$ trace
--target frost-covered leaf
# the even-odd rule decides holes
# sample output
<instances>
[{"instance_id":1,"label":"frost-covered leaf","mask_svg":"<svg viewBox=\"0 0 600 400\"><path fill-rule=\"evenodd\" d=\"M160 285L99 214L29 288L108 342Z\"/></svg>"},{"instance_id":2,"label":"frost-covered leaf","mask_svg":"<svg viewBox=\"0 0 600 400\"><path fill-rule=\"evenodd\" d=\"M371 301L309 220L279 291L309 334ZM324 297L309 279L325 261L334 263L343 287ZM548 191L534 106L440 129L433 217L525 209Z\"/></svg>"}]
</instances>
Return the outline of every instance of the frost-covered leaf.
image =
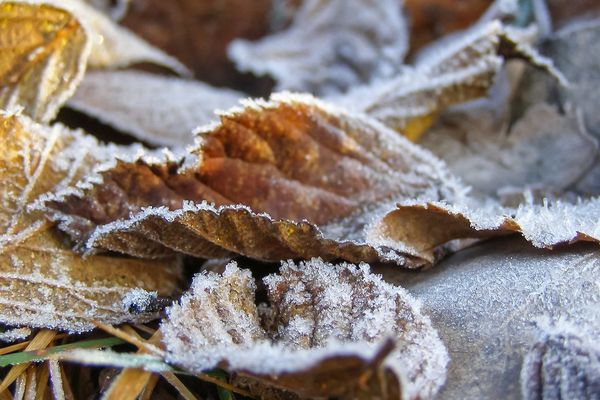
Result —
<instances>
[{"instance_id":1,"label":"frost-covered leaf","mask_svg":"<svg viewBox=\"0 0 600 400\"><path fill-rule=\"evenodd\" d=\"M194 143L192 131L196 128L207 124L216 118L214 110L227 109L237 104L239 99L245 98L244 94L230 90L214 88L200 82L167 77L134 71L94 71L87 74L75 94L68 102L69 107L85 113L124 132L129 133L140 139L153 144L172 146L182 146Z\"/></svg>"},{"instance_id":2,"label":"frost-covered leaf","mask_svg":"<svg viewBox=\"0 0 600 400\"><path fill-rule=\"evenodd\" d=\"M199 136L201 145L183 160L122 162L104 170L87 185L48 201L49 213L75 240L89 249L102 248L145 257L167 254L174 250L205 258L220 258L234 252L258 259L276 261L289 258L309 258L319 256L329 259L341 258L351 261L390 261L409 266L420 266L425 260L413 259L404 244L369 234L370 226L401 200L415 198L453 201L463 195L463 188L434 157L378 123L362 116L357 117L307 96L283 94L274 96L270 102L248 102L245 107L222 115L220 124L208 127Z\"/></svg>"},{"instance_id":3,"label":"frost-covered leaf","mask_svg":"<svg viewBox=\"0 0 600 400\"><path fill-rule=\"evenodd\" d=\"M365 113L377 119L386 125L401 132L415 141L431 125L438 113L452 105L486 96L506 58L516 58L524 59L553 76L561 83L565 83L564 77L552 64L550 60L540 55L522 40L521 32L507 28L497 21L475 27L476 28L454 40L437 47L421 58L414 68L407 69L392 79L376 82L372 85L356 88L344 96L333 100L351 110Z\"/></svg>"},{"instance_id":4,"label":"frost-covered leaf","mask_svg":"<svg viewBox=\"0 0 600 400\"><path fill-rule=\"evenodd\" d=\"M249 79L245 79L238 74L226 54L227 45L236 38L244 38L255 39L265 34L268 28L272 0L179 0L175 1L153 0L133 0L120 23L159 48L176 57L193 70L196 78L218 86L242 86L246 89L250 89Z\"/></svg>"},{"instance_id":5,"label":"frost-covered leaf","mask_svg":"<svg viewBox=\"0 0 600 400\"><path fill-rule=\"evenodd\" d=\"M506 189L514 192L528 188L537 188L559 193L579 182L596 162L599 153L597 143L583 128L576 114L563 114L552 105L541 102L525 109L524 113L512 126L508 127L508 106L507 97L500 102L492 101L480 102L469 107L443 114L435 125L429 130L420 143L446 161L451 171L480 193L501 196Z\"/></svg>"},{"instance_id":6,"label":"frost-covered leaf","mask_svg":"<svg viewBox=\"0 0 600 400\"><path fill-rule=\"evenodd\" d=\"M120 68L141 63L151 63L168 68L182 75L189 75L187 68L174 58L149 44L127 29L118 25L107 16L82 0L60 0L59 4L70 11L85 24L91 36L92 48L88 62L90 68Z\"/></svg>"},{"instance_id":7,"label":"frost-covered leaf","mask_svg":"<svg viewBox=\"0 0 600 400\"><path fill-rule=\"evenodd\" d=\"M559 87L553 82L535 71L527 70L523 78L523 84L517 98L517 106L529 105L533 102L542 100L555 104L562 109L571 110L581 114L584 126L600 145L600 118L598 114L596 105L600 102L600 73L597 67L600 58L598 54L600 50L600 20L596 19L585 23L575 23L566 27L548 39L541 47L542 52L553 59L555 63L564 73L570 83L568 87ZM600 157L596 157L594 168L582 168L582 177L575 188L579 193L600 195Z\"/></svg>"},{"instance_id":8,"label":"frost-covered leaf","mask_svg":"<svg viewBox=\"0 0 600 400\"><path fill-rule=\"evenodd\" d=\"M237 40L232 43L229 50L230 55L240 70L253 72L258 75L270 75L275 78L279 90L305 91L322 95L343 92L356 85L369 83L380 78L387 78L394 74L402 64L407 45L406 25L402 13L402 0L305 0L296 13L290 28L266 37L257 42Z\"/></svg>"},{"instance_id":9,"label":"frost-covered leaf","mask_svg":"<svg viewBox=\"0 0 600 400\"><path fill-rule=\"evenodd\" d=\"M447 353L437 334L410 295L401 288L386 283L378 276L371 274L366 263L358 267L347 264L333 265L314 259L297 265L292 262L284 263L279 273L268 276L263 281L267 289L268 303L257 307L255 303L255 283L249 271L238 269L235 263L229 264L222 276L212 273L197 275L194 279L190 292L168 310L168 316L161 326L169 361L183 368L198 372L217 367L236 374L236 384L245 386L256 395L265 399L290 398L289 391L303 398L312 397L361 398L432 398L444 382Z\"/></svg>"},{"instance_id":10,"label":"frost-covered leaf","mask_svg":"<svg viewBox=\"0 0 600 400\"><path fill-rule=\"evenodd\" d=\"M457 204L408 202L398 205L398 209L387 214L373 230L395 242L410 243L414 248L411 252L424 258L431 257L438 246L456 239L490 237L518 233L535 246L541 248L552 248L565 244L570 244L581 241L588 241L600 243L600 198L573 203L544 201L542 205L524 203L516 209L503 208L494 203L486 204Z\"/></svg>"},{"instance_id":11,"label":"frost-covered leaf","mask_svg":"<svg viewBox=\"0 0 600 400\"><path fill-rule=\"evenodd\" d=\"M129 321L143 321L155 316L155 310L126 306L124 299L131 301L132 290L143 298L174 295L178 289L179 280L177 264L173 260L147 261L105 256L82 257L72 252L64 237L52 229L51 225L39 211L29 210L29 205L48 191L64 188L86 175L97 162L104 162L120 149L113 146L104 148L95 140L76 132L69 132L62 126L46 127L35 124L25 117L2 114L0 118L0 174L3 183L0 190L0 322L8 325L56 328L71 331L80 331L94 328L93 321L102 321L113 324Z\"/></svg>"},{"instance_id":12,"label":"frost-covered leaf","mask_svg":"<svg viewBox=\"0 0 600 400\"><path fill-rule=\"evenodd\" d=\"M521 372L522 395L524 400L555 400L572 398L573 399L596 399L600 394L600 346L593 338L580 335L577 327L570 327L567 331L557 330L545 333L526 355Z\"/></svg>"},{"instance_id":13,"label":"frost-covered leaf","mask_svg":"<svg viewBox=\"0 0 600 400\"><path fill-rule=\"evenodd\" d=\"M90 52L90 42L85 30L77 19L67 11L47 4L32 4L24 2L1 2L0 7L0 19L2 26L0 33L0 109L11 109L17 106L23 106L26 114L39 121L47 121L53 118L61 105L71 96L84 74L87 59Z\"/></svg>"},{"instance_id":14,"label":"frost-covered leaf","mask_svg":"<svg viewBox=\"0 0 600 400\"><path fill-rule=\"evenodd\" d=\"M524 240L507 238L494 240L460 252L442 262L437 268L417 273L405 273L399 269L388 269L385 274L386 279L398 282L424 303L423 310L430 315L434 326L447 346L451 358L447 381L439 397L445 399L522 399L520 375L524 358L539 340L540 332L548 332L552 326L564 332L567 325L587 342L596 342L600 334L600 319L598 315L598 302L600 298L600 252L596 245L582 243L564 250L552 252L532 248ZM575 373L565 356L555 367L567 374ZM576 398L587 383L577 378L581 385L576 392L559 398Z\"/></svg>"}]
</instances>

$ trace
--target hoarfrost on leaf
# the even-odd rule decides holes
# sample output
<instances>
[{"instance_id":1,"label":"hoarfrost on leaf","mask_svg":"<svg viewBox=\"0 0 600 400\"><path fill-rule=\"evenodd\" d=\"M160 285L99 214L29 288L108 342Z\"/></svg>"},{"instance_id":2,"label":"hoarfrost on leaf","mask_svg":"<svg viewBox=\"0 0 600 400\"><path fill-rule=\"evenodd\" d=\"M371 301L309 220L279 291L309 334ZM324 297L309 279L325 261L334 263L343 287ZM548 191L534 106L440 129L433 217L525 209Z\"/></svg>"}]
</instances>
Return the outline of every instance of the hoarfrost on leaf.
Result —
<instances>
[{"instance_id":1,"label":"hoarfrost on leaf","mask_svg":"<svg viewBox=\"0 0 600 400\"><path fill-rule=\"evenodd\" d=\"M549 332L543 332L538 342L535 343L525 357L521 373L521 386L523 400L555 400L571 398L576 399L596 399L600 393L600 347L594 337L580 333L581 327L567 325L566 329L562 328L552 327Z\"/></svg>"},{"instance_id":2,"label":"hoarfrost on leaf","mask_svg":"<svg viewBox=\"0 0 600 400\"><path fill-rule=\"evenodd\" d=\"M199 132L200 145L184 159L155 163L145 161L119 162L103 171L81 190L75 193L71 190L46 202L48 213L75 240L91 249L106 249L144 257L168 254L174 250L204 258L225 257L234 252L258 259L276 261L289 258L309 258L319 256L329 259L343 258L349 261L389 261L408 266L419 266L432 261L414 258L403 243L381 245L367 242L367 228L393 208L398 200L415 198L453 201L463 196L465 189L435 157L373 120L361 115L355 116L308 96L280 94L268 101L247 102L244 107L222 114L220 123L210 126ZM111 198L111 207L104 207L99 199Z\"/></svg>"},{"instance_id":3,"label":"hoarfrost on leaf","mask_svg":"<svg viewBox=\"0 0 600 400\"><path fill-rule=\"evenodd\" d=\"M358 84L364 84L393 75L401 65L406 51L408 38L406 23L402 14L402 1L396 0L307 0L302 3L291 24L286 30L272 34L256 42L237 40L230 45L229 53L239 69L261 75L269 74L275 78L278 90L291 90L323 95L344 92Z\"/></svg>"},{"instance_id":4,"label":"hoarfrost on leaf","mask_svg":"<svg viewBox=\"0 0 600 400\"><path fill-rule=\"evenodd\" d=\"M60 107L73 93L83 77L91 46L88 33L74 15L63 9L61 5L37 4L31 2L5 1L0 4L0 17L3 21L3 28L0 34L2 45L0 52L0 109L6 110L20 106L24 107L24 113L38 121L46 122L54 118Z\"/></svg>"},{"instance_id":5,"label":"hoarfrost on leaf","mask_svg":"<svg viewBox=\"0 0 600 400\"><path fill-rule=\"evenodd\" d=\"M565 334L564 326L571 326L582 340L581 344L597 342L592 346L580 346L573 340L567 346L560 362L546 367L563 371L565 381L574 382L571 367L577 367L597 381L598 374L593 369L597 362L594 353L600 333L600 319L598 315L598 302L600 298L600 251L596 245L584 243L552 252L544 249L535 249L520 238L504 238L492 240L462 251L443 261L437 268L415 274L398 269L386 269L384 275L387 280L401 284L423 303L423 310L431 316L433 326L439 330L442 340L447 344L451 359L447 382L439 396L444 399L487 398L521 399L520 373L527 355L540 339L540 330L547 331L548 324L556 325ZM576 354L581 347L588 348L590 365L583 362ZM576 398L584 387L573 387L578 390L562 398ZM561 352L560 347L548 350L547 356ZM526 366L527 373L535 372Z\"/></svg>"},{"instance_id":6,"label":"hoarfrost on leaf","mask_svg":"<svg viewBox=\"0 0 600 400\"><path fill-rule=\"evenodd\" d=\"M269 275L264 279L269 303L257 308L254 297L256 286L249 270L239 270L234 262L229 264L223 274L205 273L195 276L190 292L168 310L168 316L161 326L169 362L196 372L219 367L236 374L237 384L245 386L262 398L279 398L280 392L291 392L303 397L374 398L380 397L395 398L432 398L444 382L448 359L446 351L427 318L421 314L419 305L404 289L386 283L380 277L370 273L368 265L328 264L318 259L298 263L284 262L278 274Z\"/></svg>"},{"instance_id":7,"label":"hoarfrost on leaf","mask_svg":"<svg viewBox=\"0 0 600 400\"><path fill-rule=\"evenodd\" d=\"M61 234L53 229L53 224L46 220L41 212L30 209L30 205L47 192L67 187L87 175L95 164L102 162L119 150L116 146L103 147L97 141L78 132L72 132L59 125L44 127L36 124L24 116L0 114L0 173L3 183L0 194L0 322L7 325L61 329L73 332L93 329L93 321L116 324L128 321L145 321L156 316L154 312L131 312L123 307L122 298L134 287L156 292L161 296L171 296L179 290L179 270L176 260L142 261L126 258L95 256L84 258L73 252Z\"/></svg>"},{"instance_id":8,"label":"hoarfrost on leaf","mask_svg":"<svg viewBox=\"0 0 600 400\"><path fill-rule=\"evenodd\" d=\"M459 38L454 40L420 60L414 67L408 67L391 79L383 80L364 86L358 86L345 95L330 99L352 111L365 113L377 119L389 127L399 131L412 140L417 140L425 130L430 127L439 113L450 106L485 96L493 85L496 77L506 59L517 58L523 59L557 79L562 84L566 83L563 75L555 68L550 60L542 56L521 40L514 30L509 30L497 20L474 28Z\"/></svg>"},{"instance_id":9,"label":"hoarfrost on leaf","mask_svg":"<svg viewBox=\"0 0 600 400\"><path fill-rule=\"evenodd\" d=\"M246 95L232 90L214 88L200 82L167 77L135 71L94 71L87 74L75 94L68 102L68 106L93 117L139 139L152 144L180 147L194 143L194 136L191 132L197 127L206 125L215 118L215 110L228 109L237 104Z\"/></svg>"}]
</instances>

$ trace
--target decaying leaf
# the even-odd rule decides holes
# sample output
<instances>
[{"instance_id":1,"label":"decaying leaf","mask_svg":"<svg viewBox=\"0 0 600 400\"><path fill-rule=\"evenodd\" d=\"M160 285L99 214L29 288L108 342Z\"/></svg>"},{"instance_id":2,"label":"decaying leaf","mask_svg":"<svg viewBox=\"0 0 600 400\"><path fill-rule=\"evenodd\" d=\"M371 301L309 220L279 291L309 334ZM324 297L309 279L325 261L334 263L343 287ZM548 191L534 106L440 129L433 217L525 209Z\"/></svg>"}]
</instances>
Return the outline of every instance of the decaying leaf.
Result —
<instances>
[{"instance_id":1,"label":"decaying leaf","mask_svg":"<svg viewBox=\"0 0 600 400\"><path fill-rule=\"evenodd\" d=\"M598 299L600 295L600 251L596 245L581 243L575 246L552 252L533 248L526 242L518 238L495 239L458 253L443 261L437 268L417 273L404 272L400 269L387 269L384 275L387 281L398 282L424 303L423 311L430 315L434 326L447 346L451 357L447 382L439 395L442 399L521 399L521 385L531 381L520 382L520 376L523 362L532 347L539 342L540 331L550 332L548 326L554 325L563 332L566 325L575 328L583 343L597 343L600 327L598 315ZM584 363L572 364L566 356L555 362L546 356L546 371L561 370L565 380L583 385L561 398L585 398L577 395L585 392L585 385L590 384L589 389L594 390L593 382L580 379L572 380L575 366L583 367ZM565 351L577 351L576 342L571 342ZM597 371L587 376L597 380ZM534 371L526 367L528 373L540 373L539 369ZM561 351L556 347L548 352ZM548 378L557 383L559 378Z\"/></svg>"},{"instance_id":2,"label":"decaying leaf","mask_svg":"<svg viewBox=\"0 0 600 400\"><path fill-rule=\"evenodd\" d=\"M187 369L198 372L217 367L236 374L237 384L243 384L262 398L297 398L284 392L293 392L300 398L325 397L348 398L432 398L444 382L448 358L444 347L428 319L420 313L419 307L405 290L386 283L379 277L370 273L367 265L327 264L317 258L297 265L292 262L283 263L280 273L264 278L269 304L257 307L254 298L255 284L250 272L238 269L235 263L229 264L222 276L212 273L197 275L188 294L168 310L168 317L161 326L169 361Z\"/></svg>"},{"instance_id":3,"label":"decaying leaf","mask_svg":"<svg viewBox=\"0 0 600 400\"><path fill-rule=\"evenodd\" d=\"M131 0L127 12L120 22L125 26L154 45L176 57L193 70L196 78L220 86L243 86L247 89L247 81L237 74L233 65L227 58L226 50L229 43L239 37L254 39L266 34L272 0L178 0L174 1L154 0Z\"/></svg>"},{"instance_id":4,"label":"decaying leaf","mask_svg":"<svg viewBox=\"0 0 600 400\"><path fill-rule=\"evenodd\" d=\"M398 131L415 141L434 121L439 112L453 105L486 96L503 64L506 59L516 58L523 59L554 77L562 84L566 83L564 77L553 65L550 59L543 57L521 39L522 32L504 27L499 21L493 21L473 29L450 43L443 43L443 48L437 47L421 58L414 68L406 69L395 78L378 82L368 86L356 88L344 96L334 101L353 111L366 113Z\"/></svg>"},{"instance_id":5,"label":"decaying leaf","mask_svg":"<svg viewBox=\"0 0 600 400\"><path fill-rule=\"evenodd\" d=\"M509 128L507 121L510 110L507 93L505 99L494 100L474 103L470 106L444 113L437 122L424 136L420 143L446 161L450 170L478 192L487 195L500 196L508 189L512 192L532 188L560 193L578 183L595 163L599 153L596 141L588 134L575 113L563 114L554 106L543 102L537 103L525 109L524 114Z\"/></svg>"},{"instance_id":6,"label":"decaying leaf","mask_svg":"<svg viewBox=\"0 0 600 400\"><path fill-rule=\"evenodd\" d=\"M541 248L552 248L565 244L570 244L581 241L588 241L600 243L600 198L572 203L562 202L546 202L542 205L524 204L515 209L503 208L494 203L469 205L461 204L427 203L409 202L398 205L398 209L387 214L373 230L393 241L407 243L414 247L411 253L417 254L424 258L431 257L438 246L455 239L490 237L518 233L535 246Z\"/></svg>"},{"instance_id":7,"label":"decaying leaf","mask_svg":"<svg viewBox=\"0 0 600 400\"><path fill-rule=\"evenodd\" d=\"M68 102L69 107L85 113L149 143L170 146L182 146L194 143L192 131L196 128L207 124L216 118L214 111L228 109L237 104L246 95L232 90L218 89L196 81L173 78L133 71L96 71L88 73L72 98Z\"/></svg>"},{"instance_id":8,"label":"decaying leaf","mask_svg":"<svg viewBox=\"0 0 600 400\"><path fill-rule=\"evenodd\" d=\"M145 257L169 254L174 250L205 258L220 258L234 252L258 259L277 261L282 259L321 257L328 259L342 258L351 261L388 261L411 267L421 265L426 261L412 258L405 244L370 234L370 226L402 199L424 199L454 201L462 196L464 189L430 153L423 151L399 135L374 121L362 116L355 117L309 96L283 94L274 96L270 102L248 102L245 108L221 115L221 122L199 134L200 146L183 160L120 162L103 170L89 183L45 201L50 217L61 222L60 227L88 249L102 248Z\"/></svg>"},{"instance_id":9,"label":"decaying leaf","mask_svg":"<svg viewBox=\"0 0 600 400\"><path fill-rule=\"evenodd\" d=\"M189 75L188 69L175 59L149 44L127 29L118 25L107 16L82 0L60 0L60 5L71 12L86 25L91 36L92 48L88 62L90 68L120 68L141 63L151 63L168 68L182 75Z\"/></svg>"},{"instance_id":10,"label":"decaying leaf","mask_svg":"<svg viewBox=\"0 0 600 400\"><path fill-rule=\"evenodd\" d=\"M322 95L343 92L358 84L366 84L380 78L388 78L398 71L406 52L408 35L401 8L403 3L399 0L304 0L297 12L289 28L266 37L254 43L237 39L230 45L229 54L240 70L253 72L258 75L272 75L277 82L277 89L309 92Z\"/></svg>"},{"instance_id":11,"label":"decaying leaf","mask_svg":"<svg viewBox=\"0 0 600 400\"><path fill-rule=\"evenodd\" d=\"M29 210L28 206L46 192L63 188L86 175L97 162L105 162L117 148L113 146L104 148L96 141L77 132L70 132L61 126L43 127L35 124L24 116L1 114L0 119L0 173L3 183L0 189L0 300L0 322L8 325L56 328L71 331L92 330L94 320L116 323L128 321L143 321L155 316L155 311L130 306L139 303L134 299L147 300L157 296L171 296L177 292L179 281L177 263L172 260L152 262L106 256L84 258L72 252L65 240L38 211Z\"/></svg>"},{"instance_id":12,"label":"decaying leaf","mask_svg":"<svg viewBox=\"0 0 600 400\"><path fill-rule=\"evenodd\" d=\"M576 399L594 399L600 392L600 348L597 342L590 337L582 336L577 327L570 327L566 330L559 330L555 328L550 332L545 333L526 355L521 372L522 395L524 400L555 400L571 398Z\"/></svg>"},{"instance_id":13,"label":"decaying leaf","mask_svg":"<svg viewBox=\"0 0 600 400\"><path fill-rule=\"evenodd\" d=\"M72 95L83 76L91 45L85 30L77 19L67 11L47 4L33 4L26 2L5 2L0 3L0 20L2 24L0 35L0 109L7 109L22 105L26 114L39 121L48 121L53 118L61 105Z\"/></svg>"}]
</instances>

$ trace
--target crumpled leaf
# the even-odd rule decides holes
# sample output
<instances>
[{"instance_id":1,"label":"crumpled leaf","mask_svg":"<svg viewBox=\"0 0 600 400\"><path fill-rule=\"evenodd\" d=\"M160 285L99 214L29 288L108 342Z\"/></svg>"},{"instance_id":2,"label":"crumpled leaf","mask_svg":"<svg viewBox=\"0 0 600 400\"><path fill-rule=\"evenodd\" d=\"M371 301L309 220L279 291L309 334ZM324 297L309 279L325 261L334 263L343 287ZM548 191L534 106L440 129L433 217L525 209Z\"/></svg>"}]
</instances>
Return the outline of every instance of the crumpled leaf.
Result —
<instances>
[{"instance_id":1,"label":"crumpled leaf","mask_svg":"<svg viewBox=\"0 0 600 400\"><path fill-rule=\"evenodd\" d=\"M415 141L430 127L439 113L450 106L486 96L503 64L506 59L516 58L523 59L552 76L561 84L566 84L565 78L553 65L551 60L540 55L522 39L525 32L505 27L499 21L493 21L474 28L451 42L443 42L443 47L438 46L420 59L414 68L405 70L393 79L376 82L372 85L356 88L344 96L333 100L350 110L366 113Z\"/></svg>"},{"instance_id":2,"label":"crumpled leaf","mask_svg":"<svg viewBox=\"0 0 600 400\"><path fill-rule=\"evenodd\" d=\"M438 397L445 399L522 399L521 388L520 374L524 359L534 345L539 342L540 332L565 331L567 327L575 328L578 336L595 343L600 334L600 320L598 316L598 299L600 295L600 251L596 245L581 243L575 246L552 252L533 248L519 237L492 240L455 254L441 263L437 268L415 274L398 269L385 269L385 279L402 285L423 303L423 311L429 314L442 339L447 346L451 357L447 382ZM569 364L565 358L554 366L569 371ZM576 392L560 398L579 398Z\"/></svg>"},{"instance_id":3,"label":"crumpled leaf","mask_svg":"<svg viewBox=\"0 0 600 400\"><path fill-rule=\"evenodd\" d=\"M200 82L167 77L135 71L95 71L87 73L74 96L68 101L68 106L86 114L149 143L170 146L182 146L194 143L193 130L199 126L205 125L215 119L214 111L218 109L228 109L238 103L245 95L236 91L215 88Z\"/></svg>"},{"instance_id":4,"label":"crumpled leaf","mask_svg":"<svg viewBox=\"0 0 600 400\"><path fill-rule=\"evenodd\" d=\"M146 261L106 256L95 256L84 258L72 252L68 244L39 211L30 211L28 206L46 192L66 187L86 175L97 162L105 162L117 148L100 146L97 141L76 132L70 132L58 125L50 128L38 126L23 116L3 114L0 118L0 172L3 183L0 189L0 288L0 322L6 325L51 328L77 332L92 329L94 320L114 324L130 321L145 321L156 316L152 307L133 307L135 298L146 300L158 296L171 296L177 292L179 284L179 271L175 260Z\"/></svg>"},{"instance_id":5,"label":"crumpled leaf","mask_svg":"<svg viewBox=\"0 0 600 400\"><path fill-rule=\"evenodd\" d=\"M330 264L314 259L297 265L292 262L283 263L280 273L264 278L269 304L257 308L254 299L255 284L249 271L238 269L235 263L230 263L222 276L213 273L197 275L193 281L191 291L168 310L168 317L161 325L168 361L186 369L198 372L217 367L236 374L238 384L245 384L254 394L266 399L291 397L284 392L292 392L300 397L373 398L432 398L444 382L447 353L428 319L420 313L418 304L401 288L386 283L379 277L370 273L368 265Z\"/></svg>"},{"instance_id":6,"label":"crumpled leaf","mask_svg":"<svg viewBox=\"0 0 600 400\"><path fill-rule=\"evenodd\" d=\"M565 244L570 244L581 241L588 241L600 243L600 197L572 204L560 201L552 202L545 201L542 205L527 203L520 205L517 209L503 208L494 203L484 204L456 204L407 202L398 205L398 209L387 214L373 230L393 241L408 243L415 248L411 252L424 258L431 257L438 246L455 239L474 238L483 238L518 233L535 246L541 248L552 248Z\"/></svg>"},{"instance_id":7,"label":"crumpled leaf","mask_svg":"<svg viewBox=\"0 0 600 400\"><path fill-rule=\"evenodd\" d=\"M599 153L597 143L586 131L576 113L563 114L554 106L544 102L539 102L525 108L524 114L509 127L508 120L510 109L508 102L510 93L506 93L495 99L474 103L470 106L444 113L437 122L424 136L420 143L446 161L450 170L479 192L488 195L503 197L505 191L514 192L534 188L560 193L578 183L595 163Z\"/></svg>"},{"instance_id":8,"label":"crumpled leaf","mask_svg":"<svg viewBox=\"0 0 600 400\"><path fill-rule=\"evenodd\" d=\"M600 347L592 338L581 336L576 327L572 327L565 331L555 329L551 332L545 333L526 355L521 372L522 395L524 400L554 400L570 398L585 399L592 399L600 393Z\"/></svg>"},{"instance_id":9,"label":"crumpled leaf","mask_svg":"<svg viewBox=\"0 0 600 400\"><path fill-rule=\"evenodd\" d=\"M234 252L258 259L277 261L282 259L321 257L328 259L342 258L351 261L389 261L410 267L433 261L414 259L405 251L407 245L369 234L370 226L403 199L421 198L452 201L462 196L464 189L436 159L394 132L363 116L355 117L309 96L283 94L274 96L271 102L249 102L245 108L221 115L221 124L207 127L200 135L200 146L183 160L120 162L99 172L100 176L76 190L47 199L45 205L51 218L61 221L60 227L87 249L100 248L145 257L169 254L174 250L204 258L223 258ZM103 200L110 199L110 207Z\"/></svg>"},{"instance_id":10,"label":"crumpled leaf","mask_svg":"<svg viewBox=\"0 0 600 400\"><path fill-rule=\"evenodd\" d=\"M555 83L534 71L527 70L524 75L522 88L516 100L518 105L528 105L535 101L546 101L566 110L573 110L581 115L582 124L596 140L596 147L600 146L600 120L595 106L600 100L597 90L600 86L600 74L596 67L600 59L597 55L600 50L600 20L596 19L585 23L572 23L545 41L540 50L551 57L568 79L570 83L568 87L557 87ZM576 192L596 195L600 194L600 156L598 155L592 168L581 168L582 177L575 187Z\"/></svg>"},{"instance_id":11,"label":"crumpled leaf","mask_svg":"<svg viewBox=\"0 0 600 400\"><path fill-rule=\"evenodd\" d=\"M83 76L87 58L90 52L90 42L85 30L77 19L70 13L54 6L45 4L38 5L22 2L1 2L0 7L0 19L2 23L0 59L0 109L11 109L18 105L25 107L24 113L39 121L49 121L54 117L62 104L72 95Z\"/></svg>"},{"instance_id":12,"label":"crumpled leaf","mask_svg":"<svg viewBox=\"0 0 600 400\"><path fill-rule=\"evenodd\" d=\"M387 78L394 74L402 64L407 48L407 31L401 8L403 2L399 0L304 0L296 13L290 27L283 31L275 33L256 42L237 40L230 45L229 54L241 71L264 75L268 74L275 78L278 90L304 91L324 95L344 92L358 84L366 84L380 78Z\"/></svg>"},{"instance_id":13,"label":"crumpled leaf","mask_svg":"<svg viewBox=\"0 0 600 400\"><path fill-rule=\"evenodd\" d=\"M177 60L149 44L127 29L118 25L107 16L82 0L60 0L60 5L74 14L85 24L90 33L93 47L88 62L90 68L121 68L140 63L151 63L168 68L181 75L190 75L189 70Z\"/></svg>"},{"instance_id":14,"label":"crumpled leaf","mask_svg":"<svg viewBox=\"0 0 600 400\"><path fill-rule=\"evenodd\" d=\"M245 90L251 89L251 82L239 75L227 57L226 48L233 39L241 37L250 38L257 38L265 34L267 30L272 0L179 0L175 1L153 0L131 0L128 10L120 22L144 39L179 59L193 71L196 78L218 86L243 86Z\"/></svg>"}]
</instances>

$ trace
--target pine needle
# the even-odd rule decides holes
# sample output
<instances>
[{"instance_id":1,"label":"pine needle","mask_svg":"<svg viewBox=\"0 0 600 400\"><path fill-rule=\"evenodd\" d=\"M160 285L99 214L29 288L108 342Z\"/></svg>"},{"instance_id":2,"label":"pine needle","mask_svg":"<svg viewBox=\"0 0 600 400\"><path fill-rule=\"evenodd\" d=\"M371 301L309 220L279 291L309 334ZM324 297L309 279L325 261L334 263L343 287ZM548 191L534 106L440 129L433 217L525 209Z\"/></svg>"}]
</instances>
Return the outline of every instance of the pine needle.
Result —
<instances>
[{"instance_id":1,"label":"pine needle","mask_svg":"<svg viewBox=\"0 0 600 400\"><path fill-rule=\"evenodd\" d=\"M154 355L164 358L165 356L165 352L153 345L149 344L137 335L133 335L120 329L114 327L100 322L94 322L97 327L114 336L134 345L140 349L144 350L148 353Z\"/></svg>"},{"instance_id":2,"label":"pine needle","mask_svg":"<svg viewBox=\"0 0 600 400\"><path fill-rule=\"evenodd\" d=\"M25 349L31 342L31 340L30 340L18 343L1 348L0 349L0 355L8 354L17 351ZM57 340L62 339L69 336L70 335L64 334L60 334L55 336L53 340Z\"/></svg>"},{"instance_id":3,"label":"pine needle","mask_svg":"<svg viewBox=\"0 0 600 400\"><path fill-rule=\"evenodd\" d=\"M166 372L161 374L179 393L185 400L198 400L181 381L174 374L170 372Z\"/></svg>"}]
</instances>

